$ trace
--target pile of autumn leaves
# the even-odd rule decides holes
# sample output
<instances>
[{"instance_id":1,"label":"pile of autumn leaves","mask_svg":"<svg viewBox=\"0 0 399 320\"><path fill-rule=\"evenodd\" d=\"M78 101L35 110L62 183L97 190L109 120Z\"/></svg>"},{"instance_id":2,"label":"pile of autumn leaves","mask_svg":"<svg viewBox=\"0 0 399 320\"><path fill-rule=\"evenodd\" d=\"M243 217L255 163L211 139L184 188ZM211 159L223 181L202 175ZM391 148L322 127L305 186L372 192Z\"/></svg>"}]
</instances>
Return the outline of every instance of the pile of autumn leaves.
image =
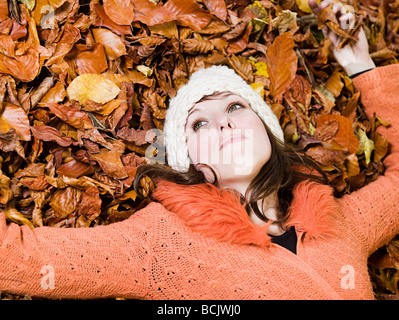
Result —
<instances>
[{"instance_id":1,"label":"pile of autumn leaves","mask_svg":"<svg viewBox=\"0 0 399 320\"><path fill-rule=\"evenodd\" d=\"M90 227L126 219L150 201L137 199L132 186L137 166L150 160L146 150L157 139L150 129L162 129L168 102L193 72L201 68L222 64L234 68L269 104L280 120L286 140L302 148L327 171L338 196L353 191L376 179L384 170L382 161L388 150L388 141L375 131L379 125L389 126L388 119L366 119L352 82L329 56L329 39L324 39L318 25L326 23L333 28L339 28L338 24L330 19L332 13L326 10L323 21L315 19L304 1L285 0L278 4L270 1L170 0L161 2L145 0L95 0L88 1L66 0L24 0L20 2L0 0L0 205L9 220L32 227L45 225L55 227ZM373 59L380 65L394 63L399 51L399 30L398 2L364 1L353 3L369 39ZM397 294L397 280L392 287L383 284L388 275L383 269L372 269L382 291ZM147 181L141 181L144 191L150 187ZM398 276L393 271L389 281Z\"/></svg>"}]
</instances>

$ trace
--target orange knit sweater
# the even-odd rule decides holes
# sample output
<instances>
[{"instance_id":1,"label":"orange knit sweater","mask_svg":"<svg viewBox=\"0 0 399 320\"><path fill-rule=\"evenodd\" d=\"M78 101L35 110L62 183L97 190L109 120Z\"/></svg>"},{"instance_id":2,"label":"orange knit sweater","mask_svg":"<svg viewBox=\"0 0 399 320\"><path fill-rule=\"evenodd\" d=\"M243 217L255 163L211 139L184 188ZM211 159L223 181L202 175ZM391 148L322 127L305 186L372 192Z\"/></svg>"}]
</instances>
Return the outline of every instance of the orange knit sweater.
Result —
<instances>
[{"instance_id":1,"label":"orange knit sweater","mask_svg":"<svg viewBox=\"0 0 399 320\"><path fill-rule=\"evenodd\" d=\"M89 298L120 297L144 299L374 299L373 292L367 269L367 260L370 254L399 233L399 153L398 148L399 140L399 64L374 69L354 79L355 86L361 91L361 98L369 117L375 113L392 123L391 128L377 129L392 142L392 151L385 161L386 173L374 182L351 194L338 199L331 197L331 188L310 183L301 183L295 189L289 224L295 226L298 238L297 255L271 242L266 233L267 226L256 226L250 221L243 208L232 194L207 184L185 187L165 182L158 184L154 195L160 203L153 202L125 221L95 228L64 229L44 227L34 229L6 223L4 214L0 212L0 290L33 296L59 298Z\"/></svg>"}]
</instances>

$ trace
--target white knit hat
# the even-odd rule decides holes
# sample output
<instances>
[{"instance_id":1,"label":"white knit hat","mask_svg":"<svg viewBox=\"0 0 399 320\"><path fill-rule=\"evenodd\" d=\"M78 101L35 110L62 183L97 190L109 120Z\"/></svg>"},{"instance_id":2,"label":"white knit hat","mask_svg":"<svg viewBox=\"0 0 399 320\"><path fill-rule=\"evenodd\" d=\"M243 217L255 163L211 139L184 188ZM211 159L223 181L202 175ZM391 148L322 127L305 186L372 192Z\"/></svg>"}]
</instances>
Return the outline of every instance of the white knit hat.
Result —
<instances>
[{"instance_id":1,"label":"white knit hat","mask_svg":"<svg viewBox=\"0 0 399 320\"><path fill-rule=\"evenodd\" d=\"M185 126L189 110L200 100L205 96L210 95L216 92L230 92L240 96L246 100L252 108L268 127L276 138L284 142L284 135L278 120L270 108L256 91L231 69L225 66L213 66L206 69L202 69L192 74L188 83L181 87L174 98L170 102L169 108L166 114L164 126L164 139L166 147L168 165L174 169L181 172L187 172L190 164L190 160L186 141Z\"/></svg>"}]
</instances>

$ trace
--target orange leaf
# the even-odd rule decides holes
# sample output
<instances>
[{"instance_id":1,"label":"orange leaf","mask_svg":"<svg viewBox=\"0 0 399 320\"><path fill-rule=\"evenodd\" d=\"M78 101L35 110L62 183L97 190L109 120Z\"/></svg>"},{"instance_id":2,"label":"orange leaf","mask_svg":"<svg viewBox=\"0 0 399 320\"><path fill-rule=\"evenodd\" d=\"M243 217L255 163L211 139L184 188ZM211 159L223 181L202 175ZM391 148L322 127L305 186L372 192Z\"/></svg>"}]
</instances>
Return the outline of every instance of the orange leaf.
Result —
<instances>
[{"instance_id":1,"label":"orange leaf","mask_svg":"<svg viewBox=\"0 0 399 320\"><path fill-rule=\"evenodd\" d=\"M53 141L64 147L70 146L73 142L74 141L70 138L65 136L62 136L60 132L55 128L48 126L43 125L41 126L32 126L31 129L32 133L37 140L49 141Z\"/></svg>"},{"instance_id":2,"label":"orange leaf","mask_svg":"<svg viewBox=\"0 0 399 320\"><path fill-rule=\"evenodd\" d=\"M95 26L101 27L105 27L120 35L125 34L131 35L132 34L130 26L126 25L120 25L116 23L106 14L102 5L98 2L94 3L90 1L90 6L93 11L96 15L97 19L96 20L93 24Z\"/></svg>"},{"instance_id":3,"label":"orange leaf","mask_svg":"<svg viewBox=\"0 0 399 320\"><path fill-rule=\"evenodd\" d=\"M195 31L198 31L208 25L212 19L212 15L201 9L197 3L193 0L170 0L163 6L166 8L176 17L178 21L181 25L189 27Z\"/></svg>"},{"instance_id":4,"label":"orange leaf","mask_svg":"<svg viewBox=\"0 0 399 320\"><path fill-rule=\"evenodd\" d=\"M51 198L49 204L54 210L54 215L59 218L65 217L75 212L79 197L81 191L73 187L68 187L64 189L59 189L55 191Z\"/></svg>"},{"instance_id":5,"label":"orange leaf","mask_svg":"<svg viewBox=\"0 0 399 320\"><path fill-rule=\"evenodd\" d=\"M214 49L214 45L211 41L207 40L191 39L184 39L183 42L183 51L190 54L205 54Z\"/></svg>"},{"instance_id":6,"label":"orange leaf","mask_svg":"<svg viewBox=\"0 0 399 320\"><path fill-rule=\"evenodd\" d=\"M63 164L56 169L57 174L61 176L66 176L72 178L77 178L84 175L89 175L92 171L93 173L93 166L90 165L80 161L74 159L64 164Z\"/></svg>"},{"instance_id":7,"label":"orange leaf","mask_svg":"<svg viewBox=\"0 0 399 320\"><path fill-rule=\"evenodd\" d=\"M334 33L338 35L342 38L337 48L340 49L347 43L347 39L358 41L357 35L360 29L362 23L363 17L355 13L355 19L356 25L353 25L346 30L343 29L340 24L335 13L334 13L332 9L333 5L331 4L325 8L320 11L317 16L317 20L319 25L319 29L324 28L322 27L328 26Z\"/></svg>"},{"instance_id":8,"label":"orange leaf","mask_svg":"<svg viewBox=\"0 0 399 320\"><path fill-rule=\"evenodd\" d=\"M78 129L82 129L83 130L92 128L92 124L90 119L85 111L80 111L72 107L66 105L62 105L54 103L49 103L46 105L50 110L50 111L63 121L68 124Z\"/></svg>"},{"instance_id":9,"label":"orange leaf","mask_svg":"<svg viewBox=\"0 0 399 320\"><path fill-rule=\"evenodd\" d=\"M76 211L76 215L82 215L89 221L91 221L98 217L101 213L101 206L102 200L101 200L98 188L96 186L92 186L81 193L81 198L77 206Z\"/></svg>"},{"instance_id":10,"label":"orange leaf","mask_svg":"<svg viewBox=\"0 0 399 320\"><path fill-rule=\"evenodd\" d=\"M291 84L290 89L289 88L293 100L297 102L302 104L305 108L306 110L309 106L311 102L312 94L312 89L310 83L304 77L300 75L296 75L296 77L295 78Z\"/></svg>"},{"instance_id":11,"label":"orange leaf","mask_svg":"<svg viewBox=\"0 0 399 320\"><path fill-rule=\"evenodd\" d=\"M326 115L322 115L318 116L317 121L317 127L318 129L324 126L328 126L330 125L334 126L333 131L336 131L336 134L329 140L332 140L342 147L346 149L349 154L352 154L358 151L359 145L359 141L353 131L352 126L352 122L347 118L343 116L339 115L332 115L328 114ZM338 131L335 130L335 127L338 121L339 127Z\"/></svg>"},{"instance_id":12,"label":"orange leaf","mask_svg":"<svg viewBox=\"0 0 399 320\"><path fill-rule=\"evenodd\" d=\"M76 41L78 41L81 37L79 29L75 27L68 23L63 27L62 35L56 46L54 51L51 57L46 61L45 66L49 66L63 58L70 52L74 45Z\"/></svg>"},{"instance_id":13,"label":"orange leaf","mask_svg":"<svg viewBox=\"0 0 399 320\"><path fill-rule=\"evenodd\" d=\"M90 47L80 44L75 45L74 49L66 56L71 59L73 59L77 67L77 72L80 74L90 73L94 74L95 73L100 74L108 68L107 60L105 54L103 45L100 43L96 43L94 46Z\"/></svg>"},{"instance_id":14,"label":"orange leaf","mask_svg":"<svg viewBox=\"0 0 399 320\"><path fill-rule=\"evenodd\" d=\"M9 74L18 79L22 81L27 82L31 81L36 78L39 73L41 66L39 62L39 53L31 48L27 48L29 49L22 55L15 57L10 57L0 54L0 60L2 60L3 67L0 68L2 72Z\"/></svg>"},{"instance_id":15,"label":"orange leaf","mask_svg":"<svg viewBox=\"0 0 399 320\"><path fill-rule=\"evenodd\" d=\"M237 39L233 42L230 43L227 50L228 53L238 53L243 51L247 47L249 39L250 34L252 30L252 27L248 25L249 26L246 26L245 32Z\"/></svg>"},{"instance_id":16,"label":"orange leaf","mask_svg":"<svg viewBox=\"0 0 399 320\"><path fill-rule=\"evenodd\" d=\"M272 45L268 48L266 56L266 63L268 68L268 72L270 80L270 92L273 98L278 101L280 101L285 90L291 83L294 79L296 74L298 58L294 50L294 42L291 33L287 32L276 37Z\"/></svg>"},{"instance_id":17,"label":"orange leaf","mask_svg":"<svg viewBox=\"0 0 399 320\"><path fill-rule=\"evenodd\" d=\"M31 139L30 125L28 117L23 108L6 102L6 105L3 112L0 116L2 127L6 126L6 124L14 128L20 139L26 141L30 141Z\"/></svg>"},{"instance_id":18,"label":"orange leaf","mask_svg":"<svg viewBox=\"0 0 399 320\"><path fill-rule=\"evenodd\" d=\"M9 14L8 7L8 1L6 0L0 0L0 22L8 18Z\"/></svg>"},{"instance_id":19,"label":"orange leaf","mask_svg":"<svg viewBox=\"0 0 399 320\"><path fill-rule=\"evenodd\" d=\"M92 30L95 41L102 44L104 47L105 52L109 60L113 60L121 56L126 54L126 48L121 39L121 38L108 29L100 28L93 28Z\"/></svg>"},{"instance_id":20,"label":"orange leaf","mask_svg":"<svg viewBox=\"0 0 399 320\"><path fill-rule=\"evenodd\" d=\"M344 152L340 150L333 150L327 149L321 146L316 146L318 147L313 147L309 148L306 152L307 155L311 157L322 165L327 166L339 164L343 163L346 157L345 152Z\"/></svg>"},{"instance_id":21,"label":"orange leaf","mask_svg":"<svg viewBox=\"0 0 399 320\"><path fill-rule=\"evenodd\" d=\"M247 81L252 82L253 80L253 74L252 65L248 60L241 56L232 54L232 56L228 58L228 61L231 67L242 77Z\"/></svg>"},{"instance_id":22,"label":"orange leaf","mask_svg":"<svg viewBox=\"0 0 399 320\"><path fill-rule=\"evenodd\" d=\"M224 21L227 17L227 11L226 4L224 0L204 0L204 2L209 11L220 19Z\"/></svg>"},{"instance_id":23,"label":"orange leaf","mask_svg":"<svg viewBox=\"0 0 399 320\"><path fill-rule=\"evenodd\" d=\"M64 99L66 95L66 91L64 85L60 82L56 82L56 84L48 91L44 97L40 100L39 105L43 105L47 103L55 103L62 102Z\"/></svg>"},{"instance_id":24,"label":"orange leaf","mask_svg":"<svg viewBox=\"0 0 399 320\"><path fill-rule=\"evenodd\" d=\"M333 93L334 97L338 97L341 92L341 91L344 86L344 84L342 80L341 81L342 73L336 70L335 70L331 77L327 80L326 85L326 89L330 90Z\"/></svg>"},{"instance_id":25,"label":"orange leaf","mask_svg":"<svg viewBox=\"0 0 399 320\"><path fill-rule=\"evenodd\" d=\"M129 25L133 22L134 18L134 14L133 7L130 0L103 0L104 11L113 22L119 25Z\"/></svg>"},{"instance_id":26,"label":"orange leaf","mask_svg":"<svg viewBox=\"0 0 399 320\"><path fill-rule=\"evenodd\" d=\"M91 154L91 157L96 160L105 173L110 176L119 179L123 179L128 177L127 173L120 158L119 152L116 150L112 150L110 151L106 149L102 149L99 153L95 154Z\"/></svg>"},{"instance_id":27,"label":"orange leaf","mask_svg":"<svg viewBox=\"0 0 399 320\"><path fill-rule=\"evenodd\" d=\"M152 2L148 0L134 0L132 2L134 9L134 20L139 21L149 26L153 26L176 20L176 18L170 10L166 6L156 5Z\"/></svg>"},{"instance_id":28,"label":"orange leaf","mask_svg":"<svg viewBox=\"0 0 399 320\"><path fill-rule=\"evenodd\" d=\"M49 188L49 183L47 182L46 177L45 175L41 175L37 177L24 177L20 179L20 182L24 185L33 190L40 191L45 190L48 186Z\"/></svg>"}]
</instances>

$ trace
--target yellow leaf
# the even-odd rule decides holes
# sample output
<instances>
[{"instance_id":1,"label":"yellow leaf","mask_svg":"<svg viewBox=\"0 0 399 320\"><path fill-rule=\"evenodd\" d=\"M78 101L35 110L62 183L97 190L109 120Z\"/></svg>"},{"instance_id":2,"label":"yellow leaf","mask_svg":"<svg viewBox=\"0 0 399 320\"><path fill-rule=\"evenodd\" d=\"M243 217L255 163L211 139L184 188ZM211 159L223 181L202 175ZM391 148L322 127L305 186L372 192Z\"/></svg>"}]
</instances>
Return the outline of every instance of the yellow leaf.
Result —
<instances>
[{"instance_id":1,"label":"yellow leaf","mask_svg":"<svg viewBox=\"0 0 399 320\"><path fill-rule=\"evenodd\" d=\"M0 117L0 134L4 134L9 132L10 128L11 128L8 122L2 117Z\"/></svg>"},{"instance_id":2,"label":"yellow leaf","mask_svg":"<svg viewBox=\"0 0 399 320\"><path fill-rule=\"evenodd\" d=\"M251 64L255 66L255 74L261 75L262 76L269 77L269 75L267 69L267 64L263 62L259 61L258 62L256 58L251 57L247 59Z\"/></svg>"},{"instance_id":3,"label":"yellow leaf","mask_svg":"<svg viewBox=\"0 0 399 320\"><path fill-rule=\"evenodd\" d=\"M256 72L255 73L262 76L269 77L267 70L267 66L266 63L262 62L259 62L255 63Z\"/></svg>"},{"instance_id":4,"label":"yellow leaf","mask_svg":"<svg viewBox=\"0 0 399 320\"><path fill-rule=\"evenodd\" d=\"M136 69L140 72L147 77L150 77L151 76L153 72L152 69L144 65L140 65L136 66Z\"/></svg>"},{"instance_id":5,"label":"yellow leaf","mask_svg":"<svg viewBox=\"0 0 399 320\"><path fill-rule=\"evenodd\" d=\"M97 74L83 74L74 79L68 87L67 90L68 95L71 100L76 100L85 106L87 100L89 99L95 102L104 104L115 98L119 94L120 90L119 87L110 80L106 79L101 75Z\"/></svg>"},{"instance_id":6,"label":"yellow leaf","mask_svg":"<svg viewBox=\"0 0 399 320\"><path fill-rule=\"evenodd\" d=\"M119 196L118 200L125 200L130 199L135 200L137 196L137 194L135 190L131 190L127 192L125 192L120 198Z\"/></svg>"},{"instance_id":7,"label":"yellow leaf","mask_svg":"<svg viewBox=\"0 0 399 320\"><path fill-rule=\"evenodd\" d=\"M364 153L365 157L365 161L367 165L370 163L371 158L371 154L374 149L374 141L368 138L366 132L363 130L359 128L359 129L356 134L356 135L359 140L359 148L357 154L361 154Z\"/></svg>"},{"instance_id":8,"label":"yellow leaf","mask_svg":"<svg viewBox=\"0 0 399 320\"><path fill-rule=\"evenodd\" d=\"M254 3L247 6L246 9L250 10L257 18L266 21L268 21L268 13L265 7L258 1L254 1Z\"/></svg>"},{"instance_id":9,"label":"yellow leaf","mask_svg":"<svg viewBox=\"0 0 399 320\"><path fill-rule=\"evenodd\" d=\"M26 5L30 12L31 11L33 10L35 6L35 2L37 1L34 0L18 0L21 2Z\"/></svg>"},{"instance_id":10,"label":"yellow leaf","mask_svg":"<svg viewBox=\"0 0 399 320\"><path fill-rule=\"evenodd\" d=\"M264 97L264 87L263 83L253 83L249 86L251 86L253 90L260 94L263 99Z\"/></svg>"}]
</instances>

